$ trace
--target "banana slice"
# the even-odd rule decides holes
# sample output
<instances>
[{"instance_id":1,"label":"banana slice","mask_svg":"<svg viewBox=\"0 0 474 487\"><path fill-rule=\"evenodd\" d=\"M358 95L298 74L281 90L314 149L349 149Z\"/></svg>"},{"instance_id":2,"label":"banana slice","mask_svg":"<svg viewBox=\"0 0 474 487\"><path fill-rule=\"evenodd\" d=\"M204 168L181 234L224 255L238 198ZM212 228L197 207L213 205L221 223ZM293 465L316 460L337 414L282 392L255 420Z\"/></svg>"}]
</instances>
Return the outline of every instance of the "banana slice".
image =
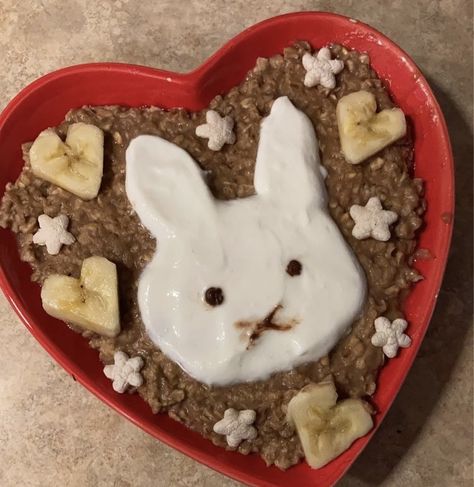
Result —
<instances>
[{"instance_id":1,"label":"banana slice","mask_svg":"<svg viewBox=\"0 0 474 487\"><path fill-rule=\"evenodd\" d=\"M105 258L95 256L83 260L80 279L58 274L48 276L44 282L41 293L42 304L44 309L49 315L102 335L110 337L116 336L120 331L117 273L115 264Z\"/></svg>"},{"instance_id":2,"label":"banana slice","mask_svg":"<svg viewBox=\"0 0 474 487\"><path fill-rule=\"evenodd\" d=\"M342 97L338 102L336 110L340 141L343 154L349 163L358 164L406 134L406 122L404 114L400 108L385 109L376 114L377 106L375 96L371 93L362 90Z\"/></svg>"},{"instance_id":3,"label":"banana slice","mask_svg":"<svg viewBox=\"0 0 474 487\"><path fill-rule=\"evenodd\" d=\"M85 200L91 199L97 196L100 187L103 171L103 156L104 136L102 130L93 125L82 123L76 123L69 126L65 142L63 142L53 129L47 129L40 133L30 148L29 155L32 170L35 175L52 183L76 195Z\"/></svg>"},{"instance_id":4,"label":"banana slice","mask_svg":"<svg viewBox=\"0 0 474 487\"><path fill-rule=\"evenodd\" d=\"M320 468L345 451L356 439L365 435L373 426L373 421L362 400L358 399L347 399L337 403L337 393L333 382L324 382L317 384L310 384L302 389L289 403L287 416L289 421L295 425L308 463L313 468Z\"/></svg>"}]
</instances>

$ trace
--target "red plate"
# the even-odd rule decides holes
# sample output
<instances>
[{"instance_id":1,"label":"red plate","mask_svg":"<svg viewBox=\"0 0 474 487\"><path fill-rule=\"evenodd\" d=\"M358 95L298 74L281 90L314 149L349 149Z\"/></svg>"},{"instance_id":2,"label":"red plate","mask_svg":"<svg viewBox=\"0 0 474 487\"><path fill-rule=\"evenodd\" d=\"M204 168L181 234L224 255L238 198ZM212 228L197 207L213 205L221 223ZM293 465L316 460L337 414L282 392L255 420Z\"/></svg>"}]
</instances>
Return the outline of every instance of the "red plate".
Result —
<instances>
[{"instance_id":1,"label":"red plate","mask_svg":"<svg viewBox=\"0 0 474 487\"><path fill-rule=\"evenodd\" d=\"M106 63L80 65L56 71L32 83L11 101L0 117L0 152L1 156L0 187L17 178L23 164L20 145L33 139L45 128L58 124L69 109L85 105L120 104L133 106L152 105L168 108L177 106L193 110L203 109L216 94L225 92L243 80L247 71L254 65L257 57L275 55L296 40L308 40L315 48L334 42L369 53L372 65L380 77L385 80L396 102L410 119L414 127L416 175L425 181L428 206L425 216L425 226L420 236L419 247L429 250L434 259L417 262L416 267L426 278L415 286L405 304L405 312L410 324L409 333L413 341L412 346L404 350L382 370L374 400L380 411L376 417L376 426L380 423L395 397L412 364L428 326L443 276L451 237L454 206L453 159L444 118L427 82L409 56L387 38L367 25L338 15L316 12L307 12L284 15L267 20L246 30L230 41L196 70L187 74L178 74L140 66ZM199 461L223 473L248 484L270 486L297 485L330 486L340 478L370 439L373 433L359 440L345 453L322 469L315 471L303 463L284 472L274 467L268 468L257 455L245 456L223 450L164 415L153 415L148 405L136 395L120 395L113 392L109 380L104 377L97 352L89 348L86 341L63 324L45 314L41 306L39 287L30 282L30 267L20 262L13 233L0 229L0 284L6 296L29 330L54 359L100 399L155 437Z\"/></svg>"}]
</instances>

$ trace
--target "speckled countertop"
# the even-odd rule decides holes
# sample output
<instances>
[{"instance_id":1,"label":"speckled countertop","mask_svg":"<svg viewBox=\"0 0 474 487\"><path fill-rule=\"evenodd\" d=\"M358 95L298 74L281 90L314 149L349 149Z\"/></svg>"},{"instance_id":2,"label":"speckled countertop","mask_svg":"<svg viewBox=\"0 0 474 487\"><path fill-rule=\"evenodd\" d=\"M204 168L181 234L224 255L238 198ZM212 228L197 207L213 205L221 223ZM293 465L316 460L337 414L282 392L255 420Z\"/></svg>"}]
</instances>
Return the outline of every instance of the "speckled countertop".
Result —
<instances>
[{"instance_id":1,"label":"speckled countertop","mask_svg":"<svg viewBox=\"0 0 474 487\"><path fill-rule=\"evenodd\" d=\"M457 208L453 247L443 287L428 334L407 380L386 419L370 444L341 482L341 486L473 486L472 322L472 2L468 0L324 1L253 0L213 1L139 0L95 1L83 0L0 0L0 109L21 88L42 74L67 65L93 61L118 61L144 64L184 72L195 67L224 42L244 28L262 19L285 12L303 10L323 10L334 11L365 21L384 32L411 54L429 80L447 118L456 161ZM239 485L158 442L109 409L66 374L32 338L0 294L0 483L2 487L67 485L71 487L182 486L235 486Z\"/></svg>"}]
</instances>

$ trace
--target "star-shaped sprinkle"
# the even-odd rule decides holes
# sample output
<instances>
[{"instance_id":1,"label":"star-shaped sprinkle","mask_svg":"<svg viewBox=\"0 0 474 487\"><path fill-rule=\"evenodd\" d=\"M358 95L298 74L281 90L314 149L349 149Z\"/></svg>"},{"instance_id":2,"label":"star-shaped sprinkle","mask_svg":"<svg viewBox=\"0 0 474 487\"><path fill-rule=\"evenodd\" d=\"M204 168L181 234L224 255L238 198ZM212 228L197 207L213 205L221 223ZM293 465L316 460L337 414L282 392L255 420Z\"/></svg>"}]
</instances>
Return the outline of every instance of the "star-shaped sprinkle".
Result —
<instances>
[{"instance_id":1,"label":"star-shaped sprinkle","mask_svg":"<svg viewBox=\"0 0 474 487\"><path fill-rule=\"evenodd\" d=\"M409 336L404 333L408 325L406 320L402 319L396 319L392 322L385 317L379 317L374 321L376 332L371 339L372 344L377 347L382 347L384 354L389 358L396 357L399 347L406 348L411 345L411 340Z\"/></svg>"},{"instance_id":2,"label":"star-shaped sprinkle","mask_svg":"<svg viewBox=\"0 0 474 487\"><path fill-rule=\"evenodd\" d=\"M129 358L127 354L121 351L117 351L114 355L114 364L106 365L103 370L106 377L113 381L112 385L114 390L119 393L123 393L131 387L134 388L140 387L143 383L143 378L140 371L144 364L143 359L139 356Z\"/></svg>"},{"instance_id":3,"label":"star-shaped sprinkle","mask_svg":"<svg viewBox=\"0 0 474 487\"><path fill-rule=\"evenodd\" d=\"M397 220L398 216L395 212L384 210L378 197L371 197L365 206L355 205L351 206L350 211L350 215L355 223L352 231L352 235L359 240L371 237L379 241L385 241L389 240L391 235L389 226Z\"/></svg>"},{"instance_id":4,"label":"star-shaped sprinkle","mask_svg":"<svg viewBox=\"0 0 474 487\"><path fill-rule=\"evenodd\" d=\"M68 229L69 219L66 215L59 215L53 218L52 218L45 214L43 214L38 217L39 229L33 236L33 243L40 245L46 245L47 252L51 255L57 255L59 252L62 245L71 245L75 240L74 236L66 230Z\"/></svg>"},{"instance_id":5,"label":"star-shaped sprinkle","mask_svg":"<svg viewBox=\"0 0 474 487\"><path fill-rule=\"evenodd\" d=\"M198 125L195 132L198 137L204 138L208 138L208 148L214 151L220 151L224 144L233 144L235 141L235 134L233 133L234 121L230 116L221 117L217 111L209 110L206 114L206 124Z\"/></svg>"},{"instance_id":6,"label":"star-shaped sprinkle","mask_svg":"<svg viewBox=\"0 0 474 487\"><path fill-rule=\"evenodd\" d=\"M307 72L304 79L304 85L307 87L313 87L319 84L328 89L333 89L336 84L335 75L342 71L344 67L344 62L336 59L334 60L331 59L331 52L327 47L320 49L316 56L309 53L304 53L302 60L303 66Z\"/></svg>"},{"instance_id":7,"label":"star-shaped sprinkle","mask_svg":"<svg viewBox=\"0 0 474 487\"><path fill-rule=\"evenodd\" d=\"M251 440L257 437L257 430L251 425L254 423L256 416L256 412L253 410L246 410L238 411L232 408L225 410L224 418L216 423L213 428L214 432L222 435L226 435L226 439L229 446L235 448L244 440Z\"/></svg>"}]
</instances>

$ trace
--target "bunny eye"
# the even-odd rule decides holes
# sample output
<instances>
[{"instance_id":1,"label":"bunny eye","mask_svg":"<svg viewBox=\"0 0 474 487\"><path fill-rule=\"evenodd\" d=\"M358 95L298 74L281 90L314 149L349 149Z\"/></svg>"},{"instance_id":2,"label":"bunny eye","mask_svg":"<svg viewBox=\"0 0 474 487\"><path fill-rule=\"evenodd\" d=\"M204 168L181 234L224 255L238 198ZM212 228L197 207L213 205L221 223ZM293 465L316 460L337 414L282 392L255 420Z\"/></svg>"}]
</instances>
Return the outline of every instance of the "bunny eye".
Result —
<instances>
[{"instance_id":1,"label":"bunny eye","mask_svg":"<svg viewBox=\"0 0 474 487\"><path fill-rule=\"evenodd\" d=\"M302 271L302 264L297 260L292 259L288 264L286 270L287 273L292 277L300 275Z\"/></svg>"},{"instance_id":2,"label":"bunny eye","mask_svg":"<svg viewBox=\"0 0 474 487\"><path fill-rule=\"evenodd\" d=\"M210 287L205 291L204 298L206 302L207 303L212 306L216 306L221 305L224 301L224 294L221 288L217 287Z\"/></svg>"}]
</instances>

